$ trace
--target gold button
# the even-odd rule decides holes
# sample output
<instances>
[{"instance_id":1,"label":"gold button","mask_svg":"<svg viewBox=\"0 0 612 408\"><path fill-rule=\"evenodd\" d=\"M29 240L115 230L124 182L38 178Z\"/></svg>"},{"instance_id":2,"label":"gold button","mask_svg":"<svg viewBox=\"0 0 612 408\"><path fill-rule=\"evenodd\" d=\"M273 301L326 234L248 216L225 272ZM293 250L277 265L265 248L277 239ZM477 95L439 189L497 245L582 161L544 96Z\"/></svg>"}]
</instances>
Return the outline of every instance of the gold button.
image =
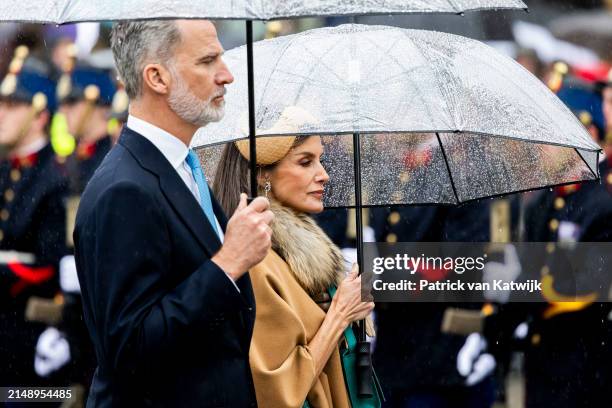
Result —
<instances>
[{"instance_id":1,"label":"gold button","mask_svg":"<svg viewBox=\"0 0 612 408\"><path fill-rule=\"evenodd\" d=\"M550 268L546 265L541 268L541 275L544 276L550 274Z\"/></svg>"},{"instance_id":2,"label":"gold button","mask_svg":"<svg viewBox=\"0 0 612 408\"><path fill-rule=\"evenodd\" d=\"M554 201L554 206L556 210L561 210L565 205L565 200L561 197L557 197Z\"/></svg>"},{"instance_id":3,"label":"gold button","mask_svg":"<svg viewBox=\"0 0 612 408\"><path fill-rule=\"evenodd\" d=\"M548 254L552 254L555 250L555 244L553 243L548 243L546 246L546 251Z\"/></svg>"},{"instance_id":4,"label":"gold button","mask_svg":"<svg viewBox=\"0 0 612 408\"><path fill-rule=\"evenodd\" d=\"M386 238L386 242L393 243L397 242L397 235L393 233L389 234L388 234Z\"/></svg>"},{"instance_id":5,"label":"gold button","mask_svg":"<svg viewBox=\"0 0 612 408\"><path fill-rule=\"evenodd\" d=\"M19 170L17 169L12 169L10 173L10 177L13 182L16 182L20 180L21 176L21 174Z\"/></svg>"},{"instance_id":6,"label":"gold button","mask_svg":"<svg viewBox=\"0 0 612 408\"><path fill-rule=\"evenodd\" d=\"M606 178L607 182L607 184L612 184L612 173L609 173Z\"/></svg>"},{"instance_id":7,"label":"gold button","mask_svg":"<svg viewBox=\"0 0 612 408\"><path fill-rule=\"evenodd\" d=\"M6 221L8 220L10 215L8 210L6 209L2 209L4 210L0 211L0 218L3 220L1 221Z\"/></svg>"},{"instance_id":8,"label":"gold button","mask_svg":"<svg viewBox=\"0 0 612 408\"><path fill-rule=\"evenodd\" d=\"M410 179L410 174L407 172L402 172L400 176L400 181L403 183L407 183Z\"/></svg>"},{"instance_id":9,"label":"gold button","mask_svg":"<svg viewBox=\"0 0 612 408\"><path fill-rule=\"evenodd\" d=\"M393 212L389 215L388 220L391 225L395 225L396 224L400 221L401 217L399 213L397 212Z\"/></svg>"},{"instance_id":10,"label":"gold button","mask_svg":"<svg viewBox=\"0 0 612 408\"><path fill-rule=\"evenodd\" d=\"M531 343L536 346L540 344L541 342L541 335L537 333L531 337Z\"/></svg>"},{"instance_id":11,"label":"gold button","mask_svg":"<svg viewBox=\"0 0 612 408\"><path fill-rule=\"evenodd\" d=\"M549 223L549 227L551 231L557 231L557 230L559 226L559 221L556 219L551 219Z\"/></svg>"},{"instance_id":12,"label":"gold button","mask_svg":"<svg viewBox=\"0 0 612 408\"><path fill-rule=\"evenodd\" d=\"M0 228L0 240L1 242L4 238L4 233Z\"/></svg>"},{"instance_id":13,"label":"gold button","mask_svg":"<svg viewBox=\"0 0 612 408\"><path fill-rule=\"evenodd\" d=\"M11 189L7 189L4 194L5 200L5 201L10 202L12 202L14 198L15 195L13 190Z\"/></svg>"}]
</instances>

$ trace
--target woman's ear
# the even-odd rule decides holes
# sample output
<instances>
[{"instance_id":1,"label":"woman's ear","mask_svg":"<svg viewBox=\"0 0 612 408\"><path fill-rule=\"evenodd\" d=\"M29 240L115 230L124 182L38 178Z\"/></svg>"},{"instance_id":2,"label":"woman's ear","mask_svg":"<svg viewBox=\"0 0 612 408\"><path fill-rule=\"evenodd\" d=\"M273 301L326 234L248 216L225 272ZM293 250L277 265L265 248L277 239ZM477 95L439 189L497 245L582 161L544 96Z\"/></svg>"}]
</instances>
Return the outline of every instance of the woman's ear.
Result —
<instances>
[{"instance_id":1,"label":"woman's ear","mask_svg":"<svg viewBox=\"0 0 612 408\"><path fill-rule=\"evenodd\" d=\"M269 170L261 170L258 172L258 176L257 181L259 186L263 188L266 182L269 181L270 181L270 177L271 175Z\"/></svg>"},{"instance_id":2,"label":"woman's ear","mask_svg":"<svg viewBox=\"0 0 612 408\"><path fill-rule=\"evenodd\" d=\"M171 77L170 72L166 68L159 64L147 64L143 70L143 78L144 86L148 88L155 93L164 95L168 94L170 89Z\"/></svg>"}]
</instances>

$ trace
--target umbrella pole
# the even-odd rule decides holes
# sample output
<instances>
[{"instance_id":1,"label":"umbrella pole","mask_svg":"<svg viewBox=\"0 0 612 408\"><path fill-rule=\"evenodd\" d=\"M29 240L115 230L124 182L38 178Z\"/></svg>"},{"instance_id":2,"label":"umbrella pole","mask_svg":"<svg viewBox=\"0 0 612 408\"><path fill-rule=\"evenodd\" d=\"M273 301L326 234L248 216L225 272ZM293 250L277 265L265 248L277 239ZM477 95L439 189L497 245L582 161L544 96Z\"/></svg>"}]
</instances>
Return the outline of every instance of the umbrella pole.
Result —
<instances>
[{"instance_id":1,"label":"umbrella pole","mask_svg":"<svg viewBox=\"0 0 612 408\"><path fill-rule=\"evenodd\" d=\"M360 133L353 133L353 140L354 176L355 195L356 233L357 259L359 268L359 273L363 274L363 231L362 208L361 169L360 156L361 158L360 145ZM357 354L357 370L358 392L361 397L369 397L373 395L372 382L372 369L371 362L370 343L366 341L366 330L365 319L359 323L358 333Z\"/></svg>"},{"instance_id":2,"label":"umbrella pole","mask_svg":"<svg viewBox=\"0 0 612 408\"><path fill-rule=\"evenodd\" d=\"M253 34L252 21L247 19L246 24L246 35L247 57L248 96L249 118L249 152L250 180L251 200L258 196L257 186L256 157L256 150L255 135L256 131L255 118L255 106L254 83L253 41Z\"/></svg>"}]
</instances>

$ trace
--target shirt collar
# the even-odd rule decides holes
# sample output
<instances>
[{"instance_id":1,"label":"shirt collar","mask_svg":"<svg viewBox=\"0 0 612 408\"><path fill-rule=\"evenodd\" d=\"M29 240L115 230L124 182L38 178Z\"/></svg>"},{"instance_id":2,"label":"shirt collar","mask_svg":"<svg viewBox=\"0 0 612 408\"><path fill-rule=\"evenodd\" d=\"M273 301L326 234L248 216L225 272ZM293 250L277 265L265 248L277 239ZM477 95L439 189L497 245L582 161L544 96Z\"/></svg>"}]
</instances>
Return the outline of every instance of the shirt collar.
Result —
<instances>
[{"instance_id":1,"label":"shirt collar","mask_svg":"<svg viewBox=\"0 0 612 408\"><path fill-rule=\"evenodd\" d=\"M179 139L170 133L150 123L129 114L126 124L128 128L138 133L150 141L164 156L172 166L176 169L184 162L188 154L188 147Z\"/></svg>"}]
</instances>

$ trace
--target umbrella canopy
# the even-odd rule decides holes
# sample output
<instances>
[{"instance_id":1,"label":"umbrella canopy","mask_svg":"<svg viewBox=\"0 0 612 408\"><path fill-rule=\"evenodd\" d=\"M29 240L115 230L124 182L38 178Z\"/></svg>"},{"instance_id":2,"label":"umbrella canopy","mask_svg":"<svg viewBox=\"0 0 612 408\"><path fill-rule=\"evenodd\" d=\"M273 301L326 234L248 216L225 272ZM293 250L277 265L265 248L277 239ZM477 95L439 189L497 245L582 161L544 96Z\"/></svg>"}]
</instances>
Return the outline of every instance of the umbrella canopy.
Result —
<instances>
[{"instance_id":1,"label":"umbrella canopy","mask_svg":"<svg viewBox=\"0 0 612 408\"><path fill-rule=\"evenodd\" d=\"M13 0L5 0L0 3L0 21L45 22L60 24L70 22L167 18L193 18L265 20L314 16L421 13L461 13L468 11L491 9L528 9L521 0L355 0L351 1L337 0L228 0L174 0L161 2L157 0L108 0L104 1L84 0L40 0L28 2Z\"/></svg>"},{"instance_id":2,"label":"umbrella canopy","mask_svg":"<svg viewBox=\"0 0 612 408\"><path fill-rule=\"evenodd\" d=\"M443 33L378 26L345 25L334 28L324 28L255 43L255 100L257 137L288 134L325 135L327 165L331 179L325 198L326 207L354 206L353 132L361 134L361 183L364 206L443 203L454 204L484 197L597 178L598 146L568 108L545 86L517 63L478 41ZM228 89L225 120L202 129L194 136L193 147L208 146L248 138L248 115L245 49L241 47L225 53L225 59L236 80ZM277 126L280 116L296 107L307 112L309 120L300 120L299 128ZM218 148L211 150L205 163L214 166Z\"/></svg>"}]
</instances>

